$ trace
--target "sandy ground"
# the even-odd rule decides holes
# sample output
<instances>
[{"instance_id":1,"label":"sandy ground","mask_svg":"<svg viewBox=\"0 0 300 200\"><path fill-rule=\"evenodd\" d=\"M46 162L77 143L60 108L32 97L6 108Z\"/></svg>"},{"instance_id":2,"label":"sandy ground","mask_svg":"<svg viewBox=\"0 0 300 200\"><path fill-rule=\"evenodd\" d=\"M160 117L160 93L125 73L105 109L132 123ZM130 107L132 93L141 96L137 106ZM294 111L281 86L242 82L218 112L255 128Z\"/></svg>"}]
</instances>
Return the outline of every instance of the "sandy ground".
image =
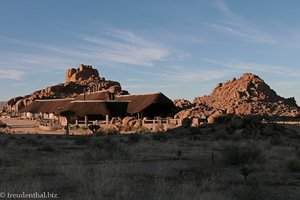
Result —
<instances>
[{"instance_id":1,"label":"sandy ground","mask_svg":"<svg viewBox=\"0 0 300 200\"><path fill-rule=\"evenodd\" d=\"M0 120L2 121L11 127L12 128L5 128L6 132L17 134L64 134L64 130L63 129L48 131L49 130L44 130L38 127L38 123L36 120L32 120L13 118L2 118L1 116ZM84 135L91 134L91 131L87 130L70 130L70 134L73 135ZM288 128L294 130L296 130L300 135L300 125L282 125Z\"/></svg>"},{"instance_id":2,"label":"sandy ground","mask_svg":"<svg viewBox=\"0 0 300 200\"><path fill-rule=\"evenodd\" d=\"M19 134L64 134L64 130L63 129L55 130L47 131L49 130L44 130L38 127L38 123L36 120L32 120L13 118L0 118L1 121L7 124L7 125L12 128L6 128L5 131L10 133ZM73 135L83 135L90 134L92 133L88 130L84 131L85 130L70 130L70 134Z\"/></svg>"}]
</instances>

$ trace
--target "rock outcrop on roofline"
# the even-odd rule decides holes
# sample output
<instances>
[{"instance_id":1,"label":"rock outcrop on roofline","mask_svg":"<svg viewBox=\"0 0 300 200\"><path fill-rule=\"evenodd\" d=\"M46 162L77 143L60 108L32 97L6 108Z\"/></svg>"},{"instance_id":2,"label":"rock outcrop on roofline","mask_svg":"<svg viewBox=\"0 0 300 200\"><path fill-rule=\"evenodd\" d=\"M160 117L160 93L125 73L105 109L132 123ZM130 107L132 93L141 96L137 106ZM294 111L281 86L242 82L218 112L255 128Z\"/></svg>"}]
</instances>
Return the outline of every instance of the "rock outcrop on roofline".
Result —
<instances>
[{"instance_id":1,"label":"rock outcrop on roofline","mask_svg":"<svg viewBox=\"0 0 300 200\"><path fill-rule=\"evenodd\" d=\"M98 70L93 68L92 66L80 64L77 69L72 67L66 71L65 83L61 83L56 85L50 86L40 90L34 92L28 95L24 96L16 97L9 100L2 108L2 112L10 113L14 111L17 111L28 105L36 99L54 99L63 98L74 97L85 92L87 93L99 91L111 88L114 88L114 92L117 94L128 94L128 92L122 89L121 84L116 81L107 80L103 77L100 77Z\"/></svg>"}]
</instances>

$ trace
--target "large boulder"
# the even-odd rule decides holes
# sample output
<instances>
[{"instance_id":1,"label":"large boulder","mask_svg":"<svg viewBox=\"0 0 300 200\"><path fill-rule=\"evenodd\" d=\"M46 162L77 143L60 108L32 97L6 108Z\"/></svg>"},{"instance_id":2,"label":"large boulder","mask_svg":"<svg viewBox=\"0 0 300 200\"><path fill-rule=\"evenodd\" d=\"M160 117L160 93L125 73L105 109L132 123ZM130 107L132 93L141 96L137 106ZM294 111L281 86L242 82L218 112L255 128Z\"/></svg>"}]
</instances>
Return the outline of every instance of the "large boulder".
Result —
<instances>
[{"instance_id":1,"label":"large boulder","mask_svg":"<svg viewBox=\"0 0 300 200\"><path fill-rule=\"evenodd\" d=\"M129 124L129 122L131 122L137 119L134 117L126 116L128 117L125 117L122 121L122 125L124 126L128 126Z\"/></svg>"},{"instance_id":2,"label":"large boulder","mask_svg":"<svg viewBox=\"0 0 300 200\"><path fill-rule=\"evenodd\" d=\"M65 83L72 82L81 82L90 79L91 77L95 77L95 78L99 77L99 73L97 69L93 69L92 66L80 64L77 69L73 68L68 69L66 73L65 82Z\"/></svg>"}]
</instances>

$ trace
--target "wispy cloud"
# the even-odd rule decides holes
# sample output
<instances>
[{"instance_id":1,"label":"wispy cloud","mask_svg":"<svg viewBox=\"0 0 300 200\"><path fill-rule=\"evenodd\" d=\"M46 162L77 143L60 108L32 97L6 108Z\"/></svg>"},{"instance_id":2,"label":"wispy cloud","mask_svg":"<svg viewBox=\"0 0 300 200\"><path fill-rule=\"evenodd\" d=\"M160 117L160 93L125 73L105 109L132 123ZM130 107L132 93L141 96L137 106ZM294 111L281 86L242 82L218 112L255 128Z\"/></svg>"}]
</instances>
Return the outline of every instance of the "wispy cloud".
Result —
<instances>
[{"instance_id":1,"label":"wispy cloud","mask_svg":"<svg viewBox=\"0 0 300 200\"><path fill-rule=\"evenodd\" d=\"M227 34L240 37L249 40L257 42L262 43L274 44L277 43L275 39L271 36L253 27L245 25L241 23L232 22L228 21L224 21L222 22L207 24L206 23L207 27L208 27L216 31Z\"/></svg>"},{"instance_id":2,"label":"wispy cloud","mask_svg":"<svg viewBox=\"0 0 300 200\"><path fill-rule=\"evenodd\" d=\"M153 66L155 61L161 60L167 57L170 53L168 49L160 44L153 42L148 41L143 38L138 36L131 32L114 29L107 29L106 34L109 38L105 38L100 36L82 35L82 39L92 44L99 49L98 53L94 55L100 58L112 62L137 65L148 66Z\"/></svg>"},{"instance_id":3,"label":"wispy cloud","mask_svg":"<svg viewBox=\"0 0 300 200\"><path fill-rule=\"evenodd\" d=\"M127 90L138 89L158 89L169 88L176 87L176 85L172 84L161 85L145 84L123 84L123 86L122 87Z\"/></svg>"},{"instance_id":4,"label":"wispy cloud","mask_svg":"<svg viewBox=\"0 0 300 200\"><path fill-rule=\"evenodd\" d=\"M208 63L209 63L221 66L228 68L237 70L245 72L262 72L270 74L274 74L281 75L285 77L300 77L300 72L299 70L295 70L291 71L291 69L275 65L265 64L250 63L236 60L226 61L222 60L208 59L202 58L202 60Z\"/></svg>"},{"instance_id":5,"label":"wispy cloud","mask_svg":"<svg viewBox=\"0 0 300 200\"><path fill-rule=\"evenodd\" d=\"M222 0L214 0L213 2L216 7L224 13L228 15L229 16L234 15L233 13L229 8L226 3Z\"/></svg>"},{"instance_id":6,"label":"wispy cloud","mask_svg":"<svg viewBox=\"0 0 300 200\"><path fill-rule=\"evenodd\" d=\"M167 70L162 70L158 73L154 72L142 72L142 73L159 77L163 80L173 81L173 82L177 84L180 83L190 83L203 82L210 81L222 78L232 73L232 71L228 70L218 70L198 69L180 66L175 66Z\"/></svg>"},{"instance_id":7,"label":"wispy cloud","mask_svg":"<svg viewBox=\"0 0 300 200\"><path fill-rule=\"evenodd\" d=\"M0 69L0 78L6 79L17 80L21 80L22 78L25 74L25 72L17 70L12 69L6 70L4 70Z\"/></svg>"},{"instance_id":8,"label":"wispy cloud","mask_svg":"<svg viewBox=\"0 0 300 200\"><path fill-rule=\"evenodd\" d=\"M116 63L146 66L154 66L155 62L167 58L170 54L169 49L161 44L161 43L146 39L133 33L133 32L110 28L104 28L98 35L80 34L75 34L76 38L78 41L71 45L40 44L35 42L19 40L5 37L0 37L2 41L16 45L31 47L43 51L44 55L36 55L34 59L31 59L32 56L26 56L27 53L22 52L23 56L16 56L13 62L22 63L34 63L46 61L45 63L50 63L47 61L51 60L54 65L70 62L69 63L79 60L95 62ZM5 52L5 56L3 53L3 57L13 57L16 52Z\"/></svg>"},{"instance_id":9,"label":"wispy cloud","mask_svg":"<svg viewBox=\"0 0 300 200\"><path fill-rule=\"evenodd\" d=\"M213 23L208 23L205 25L209 28L218 32L234 36L251 41L262 43L273 44L277 43L277 42L273 36L269 34L260 27L255 24L251 23L250 21L245 19L241 16L233 12L225 2L224 0L215 0L214 3L217 9L221 11L225 18L225 20L219 21L217 21Z\"/></svg>"}]
</instances>

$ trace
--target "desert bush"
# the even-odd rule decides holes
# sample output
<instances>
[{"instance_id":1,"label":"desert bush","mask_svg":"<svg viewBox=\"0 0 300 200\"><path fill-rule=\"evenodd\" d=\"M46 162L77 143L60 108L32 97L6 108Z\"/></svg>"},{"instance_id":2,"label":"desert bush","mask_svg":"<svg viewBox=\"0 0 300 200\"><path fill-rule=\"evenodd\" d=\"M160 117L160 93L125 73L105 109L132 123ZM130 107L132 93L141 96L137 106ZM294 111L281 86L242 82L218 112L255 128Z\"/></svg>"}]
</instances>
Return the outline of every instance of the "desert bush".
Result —
<instances>
[{"instance_id":1,"label":"desert bush","mask_svg":"<svg viewBox=\"0 0 300 200\"><path fill-rule=\"evenodd\" d=\"M9 135L8 139L9 138L11 140L16 140L17 138L13 135Z\"/></svg>"},{"instance_id":2,"label":"desert bush","mask_svg":"<svg viewBox=\"0 0 300 200\"><path fill-rule=\"evenodd\" d=\"M288 159L287 164L287 168L290 170L288 171L295 172L300 172L300 159L296 157L295 157Z\"/></svg>"},{"instance_id":3,"label":"desert bush","mask_svg":"<svg viewBox=\"0 0 300 200\"><path fill-rule=\"evenodd\" d=\"M118 134L118 130L114 129L110 129L106 131L106 134L109 135L117 135ZM98 132L98 135L103 135L103 133L102 132Z\"/></svg>"},{"instance_id":4,"label":"desert bush","mask_svg":"<svg viewBox=\"0 0 300 200\"><path fill-rule=\"evenodd\" d=\"M264 156L263 155L263 151L256 145L252 143L240 144L234 144L233 143L225 145L224 149L222 152L222 156L225 163L231 165L240 165L254 162L258 161L262 161Z\"/></svg>"},{"instance_id":5,"label":"desert bush","mask_svg":"<svg viewBox=\"0 0 300 200\"><path fill-rule=\"evenodd\" d=\"M273 145L277 146L278 145L282 145L284 142L283 138L280 136L274 136L269 139L271 145Z\"/></svg>"},{"instance_id":6,"label":"desert bush","mask_svg":"<svg viewBox=\"0 0 300 200\"><path fill-rule=\"evenodd\" d=\"M226 121L227 120L227 116L225 115L221 115L214 118L214 124L224 124Z\"/></svg>"},{"instance_id":7,"label":"desert bush","mask_svg":"<svg viewBox=\"0 0 300 200\"><path fill-rule=\"evenodd\" d=\"M299 158L300 160L300 150L297 149L295 154L297 158Z\"/></svg>"},{"instance_id":8,"label":"desert bush","mask_svg":"<svg viewBox=\"0 0 300 200\"><path fill-rule=\"evenodd\" d=\"M237 200L263 200L265 199L264 195L264 191L259 187L246 186L244 185L245 186L240 186L236 188L234 188L233 195Z\"/></svg>"},{"instance_id":9,"label":"desert bush","mask_svg":"<svg viewBox=\"0 0 300 200\"><path fill-rule=\"evenodd\" d=\"M63 137L63 135L56 135L55 138L58 139L62 139Z\"/></svg>"},{"instance_id":10,"label":"desert bush","mask_svg":"<svg viewBox=\"0 0 300 200\"><path fill-rule=\"evenodd\" d=\"M131 134L127 137L129 137L128 140L129 138L129 142L139 142L139 141L141 138L141 134Z\"/></svg>"},{"instance_id":11,"label":"desert bush","mask_svg":"<svg viewBox=\"0 0 300 200\"><path fill-rule=\"evenodd\" d=\"M43 137L43 135L41 134L36 134L36 136L38 139L42 139Z\"/></svg>"},{"instance_id":12,"label":"desert bush","mask_svg":"<svg viewBox=\"0 0 300 200\"><path fill-rule=\"evenodd\" d=\"M6 139L1 141L1 145L5 146L6 145L10 142L8 141L10 140Z\"/></svg>"},{"instance_id":13,"label":"desert bush","mask_svg":"<svg viewBox=\"0 0 300 200\"><path fill-rule=\"evenodd\" d=\"M299 139L300 137L299 133L297 131L293 130L289 130L285 131L285 134L288 138L293 139Z\"/></svg>"},{"instance_id":14,"label":"desert bush","mask_svg":"<svg viewBox=\"0 0 300 200\"><path fill-rule=\"evenodd\" d=\"M182 127L187 128L191 127L192 122L191 119L187 118L183 118L185 119L182 119Z\"/></svg>"},{"instance_id":15,"label":"desert bush","mask_svg":"<svg viewBox=\"0 0 300 200\"><path fill-rule=\"evenodd\" d=\"M229 137L228 133L224 130L216 130L213 134L213 138L217 140L223 139L224 140L229 138Z\"/></svg>"},{"instance_id":16,"label":"desert bush","mask_svg":"<svg viewBox=\"0 0 300 200\"><path fill-rule=\"evenodd\" d=\"M201 129L197 127L190 127L189 130L192 136L193 135L198 135L202 134Z\"/></svg>"},{"instance_id":17,"label":"desert bush","mask_svg":"<svg viewBox=\"0 0 300 200\"><path fill-rule=\"evenodd\" d=\"M139 127L134 130L135 133L138 134L143 134L147 132L150 132L151 130L147 128L142 126L143 127Z\"/></svg>"},{"instance_id":18,"label":"desert bush","mask_svg":"<svg viewBox=\"0 0 300 200\"><path fill-rule=\"evenodd\" d=\"M166 141L167 140L167 136L166 133L157 133L152 135L152 139L158 141Z\"/></svg>"},{"instance_id":19,"label":"desert bush","mask_svg":"<svg viewBox=\"0 0 300 200\"><path fill-rule=\"evenodd\" d=\"M70 129L73 130L79 130L80 128L80 126L78 125L77 125L70 126Z\"/></svg>"},{"instance_id":20,"label":"desert bush","mask_svg":"<svg viewBox=\"0 0 300 200\"><path fill-rule=\"evenodd\" d=\"M38 143L35 139L31 138L28 138L26 141L26 143L32 145L32 146L36 146L39 145L39 141Z\"/></svg>"},{"instance_id":21,"label":"desert bush","mask_svg":"<svg viewBox=\"0 0 300 200\"><path fill-rule=\"evenodd\" d=\"M85 145L89 143L90 142L90 138L86 136L76 136L74 142L76 145Z\"/></svg>"},{"instance_id":22,"label":"desert bush","mask_svg":"<svg viewBox=\"0 0 300 200\"><path fill-rule=\"evenodd\" d=\"M84 126L83 126L79 128L82 128L80 129L85 131L88 130L88 127Z\"/></svg>"},{"instance_id":23,"label":"desert bush","mask_svg":"<svg viewBox=\"0 0 300 200\"><path fill-rule=\"evenodd\" d=\"M37 149L37 150L42 151L49 152L53 152L56 150L52 147L53 146L47 143L45 144L44 144Z\"/></svg>"},{"instance_id":24,"label":"desert bush","mask_svg":"<svg viewBox=\"0 0 300 200\"><path fill-rule=\"evenodd\" d=\"M8 125L0 120L0 128L6 128L7 126Z\"/></svg>"}]
</instances>

